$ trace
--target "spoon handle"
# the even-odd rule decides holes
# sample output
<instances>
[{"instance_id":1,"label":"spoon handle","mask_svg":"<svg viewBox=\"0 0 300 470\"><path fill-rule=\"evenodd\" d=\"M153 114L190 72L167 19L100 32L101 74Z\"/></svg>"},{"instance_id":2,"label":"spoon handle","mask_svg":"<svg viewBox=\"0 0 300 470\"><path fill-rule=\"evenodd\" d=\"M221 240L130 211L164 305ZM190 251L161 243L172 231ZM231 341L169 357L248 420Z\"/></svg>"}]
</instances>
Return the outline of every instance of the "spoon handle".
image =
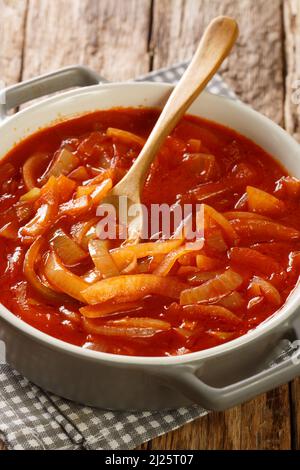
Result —
<instances>
[{"instance_id":1,"label":"spoon handle","mask_svg":"<svg viewBox=\"0 0 300 470\"><path fill-rule=\"evenodd\" d=\"M165 139L172 131L178 122L218 69L229 53L238 35L238 27L236 21L229 17L221 16L214 19L206 29L198 47L189 66L170 96L142 150L137 159L127 174L115 189L124 185L128 191L130 187L132 195L139 193L142 187L150 165L154 159Z\"/></svg>"}]
</instances>

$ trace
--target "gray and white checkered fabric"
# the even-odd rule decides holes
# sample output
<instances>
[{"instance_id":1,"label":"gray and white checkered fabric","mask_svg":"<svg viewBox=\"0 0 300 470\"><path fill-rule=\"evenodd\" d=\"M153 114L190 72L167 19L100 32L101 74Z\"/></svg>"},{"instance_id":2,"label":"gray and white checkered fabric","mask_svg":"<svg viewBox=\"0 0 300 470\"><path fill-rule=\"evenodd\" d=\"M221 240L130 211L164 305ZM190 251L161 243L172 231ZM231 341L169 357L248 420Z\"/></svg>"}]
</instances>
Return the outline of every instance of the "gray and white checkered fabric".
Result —
<instances>
[{"instance_id":1,"label":"gray and white checkered fabric","mask_svg":"<svg viewBox=\"0 0 300 470\"><path fill-rule=\"evenodd\" d=\"M175 83L179 80L186 69L189 63L188 61L167 68L163 68L156 71L151 72L145 75L138 77L135 81L142 81L144 80L156 82L164 82ZM221 76L217 74L212 79L207 86L207 89L210 93L225 96L233 99L237 99L235 94L228 86L221 77Z\"/></svg>"},{"instance_id":2,"label":"gray and white checkered fabric","mask_svg":"<svg viewBox=\"0 0 300 470\"><path fill-rule=\"evenodd\" d=\"M0 436L5 442L9 449L103 449L107 450L132 449L144 442L165 433L206 414L204 410L198 406L177 409L171 412L150 412L134 413L112 412L95 409L78 405L43 391L6 365L0 365ZM142 80L176 82L185 70L187 62L173 67L156 71L137 79ZM227 96L234 99L235 95L217 74L208 86L210 92Z\"/></svg>"}]
</instances>

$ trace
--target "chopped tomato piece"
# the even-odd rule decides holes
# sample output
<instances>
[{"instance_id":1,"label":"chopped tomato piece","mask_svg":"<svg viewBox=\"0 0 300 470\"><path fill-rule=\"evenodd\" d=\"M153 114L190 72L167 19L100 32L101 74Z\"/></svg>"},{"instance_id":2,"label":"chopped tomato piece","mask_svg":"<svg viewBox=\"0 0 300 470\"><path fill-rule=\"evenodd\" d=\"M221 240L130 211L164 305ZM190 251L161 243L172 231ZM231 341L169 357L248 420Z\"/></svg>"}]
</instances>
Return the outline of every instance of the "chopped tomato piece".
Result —
<instances>
[{"instance_id":1,"label":"chopped tomato piece","mask_svg":"<svg viewBox=\"0 0 300 470\"><path fill-rule=\"evenodd\" d=\"M57 184L59 196L59 200L61 204L69 200L72 196L74 192L76 187L76 183L68 177L64 176L65 175L60 175L57 179Z\"/></svg>"}]
</instances>

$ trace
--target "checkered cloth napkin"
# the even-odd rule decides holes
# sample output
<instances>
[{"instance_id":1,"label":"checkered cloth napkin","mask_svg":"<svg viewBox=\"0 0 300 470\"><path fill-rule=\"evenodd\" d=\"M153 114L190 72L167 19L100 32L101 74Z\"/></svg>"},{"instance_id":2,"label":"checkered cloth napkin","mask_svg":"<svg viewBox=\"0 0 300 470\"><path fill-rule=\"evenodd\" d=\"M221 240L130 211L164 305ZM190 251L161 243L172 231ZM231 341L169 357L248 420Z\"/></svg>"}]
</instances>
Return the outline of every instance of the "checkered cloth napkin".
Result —
<instances>
[{"instance_id":1,"label":"checkered cloth napkin","mask_svg":"<svg viewBox=\"0 0 300 470\"><path fill-rule=\"evenodd\" d=\"M17 372L6 365L0 365L0 437L6 444L8 448L18 450L37 449L93 449L118 450L133 449L142 443L167 432L208 413L200 407L195 405L188 408L182 408L169 412L141 412L137 413L113 412L81 406L44 391L31 383ZM173 67L153 72L137 79L158 82L164 81L172 83L177 81L185 70L187 62ZM208 90L213 93L235 98L234 94L217 74L208 85Z\"/></svg>"}]
</instances>

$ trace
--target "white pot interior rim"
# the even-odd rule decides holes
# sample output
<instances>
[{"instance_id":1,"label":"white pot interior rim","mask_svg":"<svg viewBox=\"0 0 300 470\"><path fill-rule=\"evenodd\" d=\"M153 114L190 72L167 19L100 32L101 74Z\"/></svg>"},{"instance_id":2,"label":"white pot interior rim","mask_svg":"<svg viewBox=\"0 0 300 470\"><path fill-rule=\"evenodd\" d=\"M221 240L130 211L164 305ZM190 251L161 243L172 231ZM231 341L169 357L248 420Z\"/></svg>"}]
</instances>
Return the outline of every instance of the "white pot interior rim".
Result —
<instances>
[{"instance_id":1,"label":"white pot interior rim","mask_svg":"<svg viewBox=\"0 0 300 470\"><path fill-rule=\"evenodd\" d=\"M38 130L52 125L58 122L102 109L131 106L158 107L166 100L174 85L164 83L142 82L128 83L101 84L65 92L50 98L45 99L7 118L0 124L2 132L2 138L0 150L0 158L4 156L15 144ZM276 313L253 330L238 338L218 346L208 349L179 356L167 356L151 357L118 355L86 349L55 338L31 326L16 316L0 303L0 310L1 318L22 332L48 347L76 356L84 357L91 360L127 366L156 365L166 366L198 362L203 359L215 357L234 350L239 350L266 333L274 330L283 325L295 312L300 305L300 286L297 286L286 302ZM279 143L291 151L287 153L287 163L294 164L296 176L300 177L300 164L295 166L295 154L300 162L299 144L281 128L266 117L240 102L223 97L203 92L188 112L224 124L234 116L240 117L242 121L255 123L263 139L270 131L275 150ZM221 120L206 116L215 109L221 109ZM205 108L205 112L194 110L200 106L209 104L209 108ZM246 133L248 137L255 141L254 137ZM236 127L226 125L240 132ZM276 159L276 151L271 153ZM97 99L101 101L97 107Z\"/></svg>"}]
</instances>

